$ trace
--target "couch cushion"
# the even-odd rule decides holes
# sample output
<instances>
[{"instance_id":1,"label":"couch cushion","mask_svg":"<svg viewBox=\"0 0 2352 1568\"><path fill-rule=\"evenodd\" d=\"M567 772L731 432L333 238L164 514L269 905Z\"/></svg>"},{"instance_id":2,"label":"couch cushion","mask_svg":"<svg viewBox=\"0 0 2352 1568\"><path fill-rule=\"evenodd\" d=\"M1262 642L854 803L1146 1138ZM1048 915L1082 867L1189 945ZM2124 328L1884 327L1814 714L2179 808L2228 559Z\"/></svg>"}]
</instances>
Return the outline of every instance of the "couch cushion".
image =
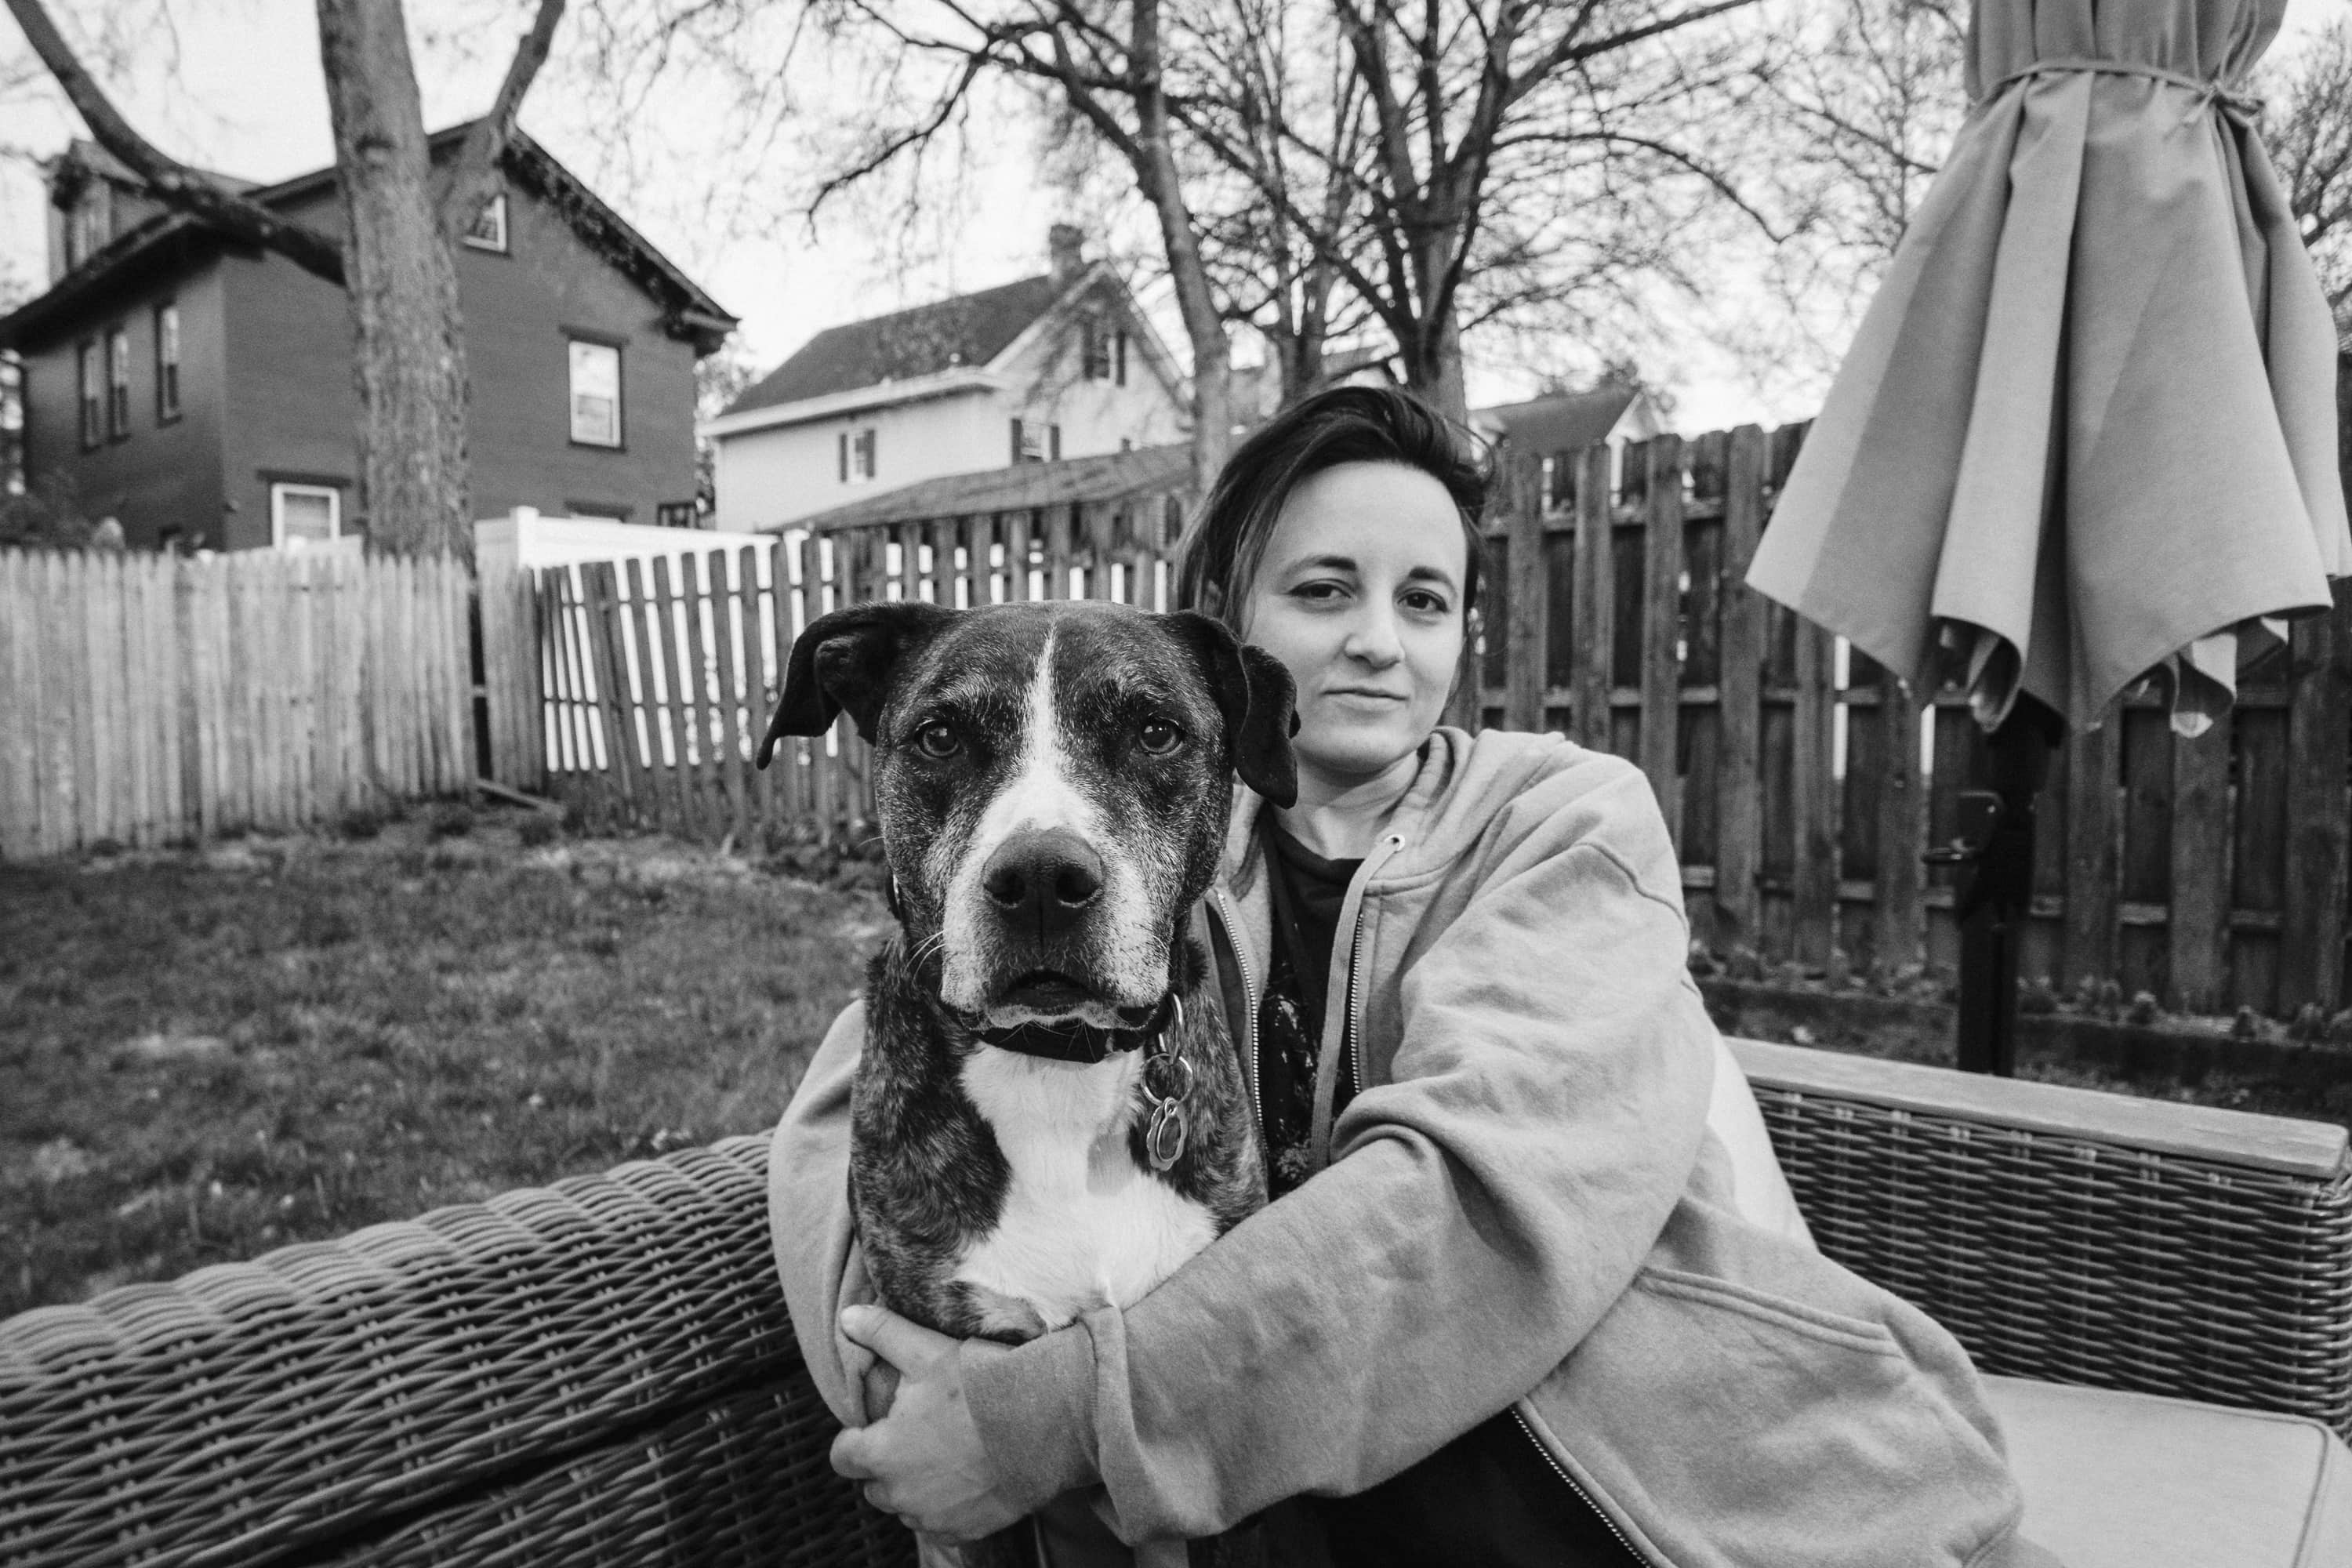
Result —
<instances>
[{"instance_id":1,"label":"couch cushion","mask_svg":"<svg viewBox=\"0 0 2352 1568\"><path fill-rule=\"evenodd\" d=\"M2069 1386L2004 1377L1985 1380L2026 1500L2023 1532L2073 1568L2340 1568L2352 1562L2352 1449L2322 1425L2305 1418L2234 1409L2188 1400Z\"/></svg>"}]
</instances>

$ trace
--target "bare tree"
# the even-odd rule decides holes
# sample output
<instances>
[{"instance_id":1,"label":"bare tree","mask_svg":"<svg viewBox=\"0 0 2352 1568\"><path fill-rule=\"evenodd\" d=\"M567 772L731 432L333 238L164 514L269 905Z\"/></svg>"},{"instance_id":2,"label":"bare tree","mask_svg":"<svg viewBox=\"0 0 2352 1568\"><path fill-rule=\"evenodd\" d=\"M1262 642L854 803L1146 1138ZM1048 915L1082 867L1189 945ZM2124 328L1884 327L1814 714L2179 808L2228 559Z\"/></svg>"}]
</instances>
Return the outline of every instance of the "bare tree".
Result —
<instances>
[{"instance_id":1,"label":"bare tree","mask_svg":"<svg viewBox=\"0 0 2352 1568\"><path fill-rule=\"evenodd\" d=\"M907 58L936 70L928 86L905 94L906 111L877 113L862 141L819 185L809 206L812 216L830 198L928 149L965 112L977 86L993 78L1006 78L1044 92L1118 157L1152 216L1192 359L1192 439L1195 483L1202 494L1223 464L1234 425L1227 321L1203 257L1202 226L1190 203L1181 159L1170 48L1171 24L1161 0L1127 0L1124 5L1087 11L1079 0L1023 0L987 13L957 0L820 0L819 9L836 34L855 28L877 33Z\"/></svg>"},{"instance_id":2,"label":"bare tree","mask_svg":"<svg viewBox=\"0 0 2352 1568\"><path fill-rule=\"evenodd\" d=\"M401 0L318 0L321 47L346 223L340 241L248 198L159 151L129 123L84 65L39 0L6 0L27 40L102 147L127 166L165 204L345 289L351 300L359 400L360 506L375 549L471 555L466 427L468 385L452 248L488 197L522 98L546 56L566 0L539 0L537 16L508 68L492 109L472 126L446 180L435 185Z\"/></svg>"},{"instance_id":3,"label":"bare tree","mask_svg":"<svg viewBox=\"0 0 2352 1568\"><path fill-rule=\"evenodd\" d=\"M1302 125L1250 97L1209 92L1184 103L1186 126L1289 225L1394 337L1407 380L1457 418L1466 414L1462 344L1464 330L1561 300L1665 255L1673 213L1687 212L1687 195L1748 208L1711 141L1720 133L1746 40L1702 25L1752 0L1427 0L1419 7L1333 0L1332 17L1363 107L1362 132L1347 112ZM1265 174L1252 140L1267 132L1286 151L1315 161L1345 199L1317 211Z\"/></svg>"},{"instance_id":4,"label":"bare tree","mask_svg":"<svg viewBox=\"0 0 2352 1568\"><path fill-rule=\"evenodd\" d=\"M2262 131L2274 163L2285 184L2290 203L2342 335L2352 340L2352 21L2340 17L2306 41L2302 49L2264 85L2271 108L2263 117Z\"/></svg>"}]
</instances>

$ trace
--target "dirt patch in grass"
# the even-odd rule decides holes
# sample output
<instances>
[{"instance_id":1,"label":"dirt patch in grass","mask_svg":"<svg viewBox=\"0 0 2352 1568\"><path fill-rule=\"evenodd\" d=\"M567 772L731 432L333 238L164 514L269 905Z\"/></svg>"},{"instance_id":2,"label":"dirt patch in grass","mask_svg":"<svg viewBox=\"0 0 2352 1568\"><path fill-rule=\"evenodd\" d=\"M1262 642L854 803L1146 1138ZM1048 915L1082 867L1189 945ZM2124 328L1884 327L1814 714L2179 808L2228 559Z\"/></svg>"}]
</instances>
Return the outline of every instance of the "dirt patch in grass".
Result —
<instances>
[{"instance_id":1,"label":"dirt patch in grass","mask_svg":"<svg viewBox=\"0 0 2352 1568\"><path fill-rule=\"evenodd\" d=\"M872 892L792 878L663 839L572 840L525 847L515 826L484 824L455 836L421 818L366 836L243 840L207 850L0 869L0 1308L3 1315L453 1204L773 1123L826 1025L850 996L888 917Z\"/></svg>"}]
</instances>

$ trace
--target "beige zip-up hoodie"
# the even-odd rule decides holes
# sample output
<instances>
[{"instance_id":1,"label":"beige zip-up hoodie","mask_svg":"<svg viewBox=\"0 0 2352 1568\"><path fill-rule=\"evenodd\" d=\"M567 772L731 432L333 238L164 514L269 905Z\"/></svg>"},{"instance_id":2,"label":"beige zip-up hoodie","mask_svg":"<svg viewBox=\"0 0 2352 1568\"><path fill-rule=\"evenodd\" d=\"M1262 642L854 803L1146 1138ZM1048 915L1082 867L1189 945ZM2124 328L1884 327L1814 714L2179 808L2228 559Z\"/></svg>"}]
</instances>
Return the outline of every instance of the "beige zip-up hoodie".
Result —
<instances>
[{"instance_id":1,"label":"beige zip-up hoodie","mask_svg":"<svg viewBox=\"0 0 2352 1568\"><path fill-rule=\"evenodd\" d=\"M1385 1479L1504 1409L1644 1558L1675 1568L2042 1568L2053 1560L2016 1535L2022 1503L1973 1367L1957 1342L1923 1314L1793 1239L1747 1223L1731 1211L1721 1148L1706 1131L1717 1037L1688 972L1678 863L1646 780L1632 764L1550 736L1441 730L1340 912L1315 1121L1328 1166L1214 1243L1130 1309L1104 1309L1021 1347L967 1346L966 1398L1008 1487L1031 1507L1098 1485L1116 1529L1129 1542L1210 1536L1288 1497L1350 1494ZM788 1304L817 1387L845 1423L865 1418L836 1310L872 1296L857 1261L846 1196L849 1088L859 1042L856 1008L829 1035L778 1130L772 1163L772 1222ZM1250 1002L1265 966L1264 922L1245 913L1246 874L1212 897L1251 1082ZM1340 1050L1357 1053L1361 1089L1334 1123L1328 1110ZM1236 811L1229 861L1242 865L1253 813Z\"/></svg>"}]
</instances>

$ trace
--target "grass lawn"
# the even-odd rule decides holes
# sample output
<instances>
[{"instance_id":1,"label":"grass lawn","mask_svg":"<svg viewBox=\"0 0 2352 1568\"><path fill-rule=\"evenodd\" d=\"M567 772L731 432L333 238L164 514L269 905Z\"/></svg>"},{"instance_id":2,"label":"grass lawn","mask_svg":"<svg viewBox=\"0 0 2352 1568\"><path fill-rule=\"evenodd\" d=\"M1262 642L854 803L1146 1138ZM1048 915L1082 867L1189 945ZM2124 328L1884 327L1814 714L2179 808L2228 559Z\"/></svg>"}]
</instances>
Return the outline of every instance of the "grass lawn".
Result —
<instances>
[{"instance_id":1,"label":"grass lawn","mask_svg":"<svg viewBox=\"0 0 2352 1568\"><path fill-rule=\"evenodd\" d=\"M568 840L525 849L509 825L438 837L417 818L362 842L323 837L243 840L206 851L0 869L0 1316L269 1249L773 1123L828 1021L853 994L888 917L872 893L824 888L661 839Z\"/></svg>"}]
</instances>

